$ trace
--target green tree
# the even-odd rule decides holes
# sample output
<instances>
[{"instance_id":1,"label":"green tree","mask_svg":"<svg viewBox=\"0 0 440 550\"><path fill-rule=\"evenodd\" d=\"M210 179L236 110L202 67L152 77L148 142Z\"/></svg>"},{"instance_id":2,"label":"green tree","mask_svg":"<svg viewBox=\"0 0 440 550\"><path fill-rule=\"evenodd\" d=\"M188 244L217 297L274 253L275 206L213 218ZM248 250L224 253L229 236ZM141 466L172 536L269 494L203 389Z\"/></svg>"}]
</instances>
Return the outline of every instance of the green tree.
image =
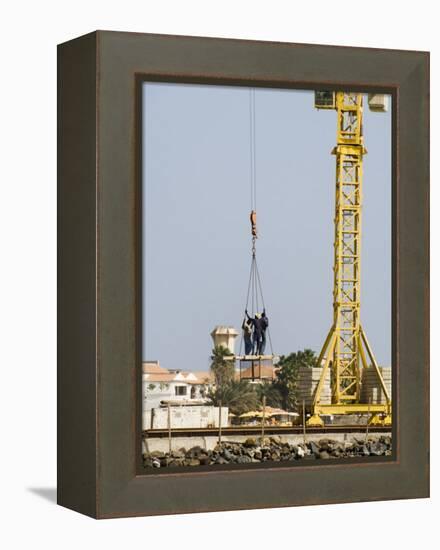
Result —
<instances>
[{"instance_id":1,"label":"green tree","mask_svg":"<svg viewBox=\"0 0 440 550\"><path fill-rule=\"evenodd\" d=\"M235 369L233 360L226 358L233 355L225 346L216 346L212 352L211 372L213 373L216 387L221 387L229 383L234 379Z\"/></svg>"},{"instance_id":2,"label":"green tree","mask_svg":"<svg viewBox=\"0 0 440 550\"><path fill-rule=\"evenodd\" d=\"M266 398L266 405L272 407L276 408L281 407L283 402L281 393L279 388L275 382L270 382L266 381L256 385L256 391L259 403L262 403L264 395Z\"/></svg>"},{"instance_id":3,"label":"green tree","mask_svg":"<svg viewBox=\"0 0 440 550\"><path fill-rule=\"evenodd\" d=\"M258 405L258 396L252 385L247 381L230 380L230 381L214 388L209 391L208 396L208 402L214 406L220 406L220 405L229 407L229 411L236 415L240 415L246 412L257 409Z\"/></svg>"},{"instance_id":4,"label":"green tree","mask_svg":"<svg viewBox=\"0 0 440 550\"><path fill-rule=\"evenodd\" d=\"M316 366L316 356L315 352L309 349L304 350L291 353L286 356L281 356L278 365L278 369L277 378L274 383L275 387L280 391L282 406L285 410L294 410L298 404L298 376L300 367L312 367Z\"/></svg>"}]
</instances>

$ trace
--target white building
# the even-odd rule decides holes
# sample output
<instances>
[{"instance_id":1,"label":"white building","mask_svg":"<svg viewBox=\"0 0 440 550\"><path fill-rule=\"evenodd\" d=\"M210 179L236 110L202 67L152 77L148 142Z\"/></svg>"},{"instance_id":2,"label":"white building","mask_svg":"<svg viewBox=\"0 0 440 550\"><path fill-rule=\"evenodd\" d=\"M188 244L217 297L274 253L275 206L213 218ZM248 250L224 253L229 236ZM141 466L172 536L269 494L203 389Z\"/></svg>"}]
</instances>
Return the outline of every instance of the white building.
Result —
<instances>
[{"instance_id":1,"label":"white building","mask_svg":"<svg viewBox=\"0 0 440 550\"><path fill-rule=\"evenodd\" d=\"M210 372L190 372L178 370L169 370L161 367L158 361L152 362L143 362L142 370L143 411L161 406L161 402L167 402L192 404L203 403L207 392L212 383L212 378Z\"/></svg>"}]
</instances>

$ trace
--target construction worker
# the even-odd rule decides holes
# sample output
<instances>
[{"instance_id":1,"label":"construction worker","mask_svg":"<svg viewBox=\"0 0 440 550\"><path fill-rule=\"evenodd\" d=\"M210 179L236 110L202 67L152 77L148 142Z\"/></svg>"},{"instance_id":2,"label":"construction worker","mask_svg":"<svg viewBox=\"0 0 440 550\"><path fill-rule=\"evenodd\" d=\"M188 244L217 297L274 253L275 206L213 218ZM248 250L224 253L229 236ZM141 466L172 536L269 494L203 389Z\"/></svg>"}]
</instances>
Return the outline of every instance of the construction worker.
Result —
<instances>
[{"instance_id":1,"label":"construction worker","mask_svg":"<svg viewBox=\"0 0 440 550\"><path fill-rule=\"evenodd\" d=\"M253 351L253 344L252 340L253 332L253 324L251 319L245 317L242 324L243 336L245 348L245 355L250 355Z\"/></svg>"},{"instance_id":2,"label":"construction worker","mask_svg":"<svg viewBox=\"0 0 440 550\"><path fill-rule=\"evenodd\" d=\"M256 313L254 319L254 337L255 355L261 355L261 350L263 335L263 329L262 316L260 313Z\"/></svg>"},{"instance_id":3,"label":"construction worker","mask_svg":"<svg viewBox=\"0 0 440 550\"><path fill-rule=\"evenodd\" d=\"M260 350L260 355L264 355L264 353L266 345L266 331L268 327L269 323L269 321L264 308L261 319L262 334Z\"/></svg>"}]
</instances>

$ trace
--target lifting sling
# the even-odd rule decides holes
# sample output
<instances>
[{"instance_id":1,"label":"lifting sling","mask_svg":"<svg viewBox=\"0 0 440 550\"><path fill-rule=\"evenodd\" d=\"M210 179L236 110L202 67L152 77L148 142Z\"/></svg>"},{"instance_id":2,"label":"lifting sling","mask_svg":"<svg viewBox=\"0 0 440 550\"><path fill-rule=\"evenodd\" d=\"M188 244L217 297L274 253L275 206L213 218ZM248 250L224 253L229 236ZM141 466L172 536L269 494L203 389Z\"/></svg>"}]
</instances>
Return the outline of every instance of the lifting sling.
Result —
<instances>
[{"instance_id":1,"label":"lifting sling","mask_svg":"<svg viewBox=\"0 0 440 550\"><path fill-rule=\"evenodd\" d=\"M250 218L252 240L251 257L251 264L246 298L245 313L249 312L250 317L254 318L256 314L265 311L265 305L260 275L256 255L256 241L258 237L257 222L256 197L256 157L255 152L256 148L255 115L255 88L250 89L250 163L251 167L250 174L251 200L251 207ZM267 328L268 341L271 355L273 356L273 350L271 337L269 328ZM239 355L241 356L243 341L243 335L242 335Z\"/></svg>"}]
</instances>

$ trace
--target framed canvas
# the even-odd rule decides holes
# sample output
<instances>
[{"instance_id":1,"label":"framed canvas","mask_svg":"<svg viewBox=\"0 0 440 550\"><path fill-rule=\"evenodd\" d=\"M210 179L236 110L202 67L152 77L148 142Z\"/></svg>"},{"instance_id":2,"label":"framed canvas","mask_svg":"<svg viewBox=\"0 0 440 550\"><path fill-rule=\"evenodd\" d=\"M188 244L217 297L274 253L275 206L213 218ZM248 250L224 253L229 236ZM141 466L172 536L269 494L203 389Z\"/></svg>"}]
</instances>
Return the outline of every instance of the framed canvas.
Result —
<instances>
[{"instance_id":1,"label":"framed canvas","mask_svg":"<svg viewBox=\"0 0 440 550\"><path fill-rule=\"evenodd\" d=\"M429 492L429 53L421 52L97 31L58 46L58 504L96 518L105 518L426 497Z\"/></svg>"}]
</instances>

